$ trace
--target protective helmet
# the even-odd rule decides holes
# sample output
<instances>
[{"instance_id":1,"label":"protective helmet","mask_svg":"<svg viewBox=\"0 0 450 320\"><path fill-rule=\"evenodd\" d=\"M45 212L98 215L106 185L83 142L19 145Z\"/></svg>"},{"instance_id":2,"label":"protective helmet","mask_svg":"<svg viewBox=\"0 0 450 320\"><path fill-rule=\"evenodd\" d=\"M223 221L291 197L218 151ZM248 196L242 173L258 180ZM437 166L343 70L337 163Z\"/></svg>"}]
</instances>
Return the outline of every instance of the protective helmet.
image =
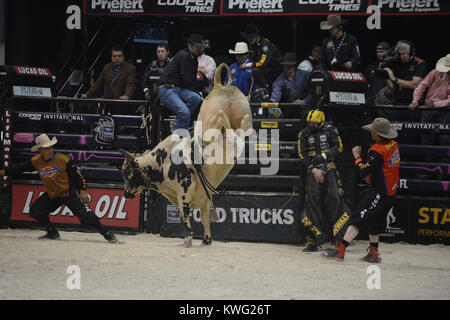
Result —
<instances>
[{"instance_id":1,"label":"protective helmet","mask_svg":"<svg viewBox=\"0 0 450 320\"><path fill-rule=\"evenodd\" d=\"M325 116L323 112L318 109L313 109L315 110L312 110L308 113L306 121L309 122L314 122L318 123L319 127L322 127L324 124L325 120Z\"/></svg>"}]
</instances>

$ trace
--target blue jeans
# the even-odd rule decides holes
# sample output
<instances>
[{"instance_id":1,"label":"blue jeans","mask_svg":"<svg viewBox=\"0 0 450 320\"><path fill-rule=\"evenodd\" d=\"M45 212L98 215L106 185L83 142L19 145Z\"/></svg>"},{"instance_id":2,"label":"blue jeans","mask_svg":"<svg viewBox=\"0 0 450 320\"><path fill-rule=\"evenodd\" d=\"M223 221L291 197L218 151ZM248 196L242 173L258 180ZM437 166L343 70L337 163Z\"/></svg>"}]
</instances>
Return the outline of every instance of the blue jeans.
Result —
<instances>
[{"instance_id":1,"label":"blue jeans","mask_svg":"<svg viewBox=\"0 0 450 320\"><path fill-rule=\"evenodd\" d=\"M450 123L450 111L444 110L428 110L426 111L422 111L422 115L421 118L422 122L429 123ZM426 135L421 135L421 143L424 145L436 145L435 141L436 135L434 134L430 134ZM450 135L439 134L437 137L439 145L450 145Z\"/></svg>"},{"instance_id":2,"label":"blue jeans","mask_svg":"<svg viewBox=\"0 0 450 320\"><path fill-rule=\"evenodd\" d=\"M159 94L161 103L171 111L176 114L176 119L173 124L171 130L172 132L177 129L189 129L191 120L191 115L199 106L202 101L200 95L195 92L188 89L177 87L172 88L164 87L159 87Z\"/></svg>"}]
</instances>

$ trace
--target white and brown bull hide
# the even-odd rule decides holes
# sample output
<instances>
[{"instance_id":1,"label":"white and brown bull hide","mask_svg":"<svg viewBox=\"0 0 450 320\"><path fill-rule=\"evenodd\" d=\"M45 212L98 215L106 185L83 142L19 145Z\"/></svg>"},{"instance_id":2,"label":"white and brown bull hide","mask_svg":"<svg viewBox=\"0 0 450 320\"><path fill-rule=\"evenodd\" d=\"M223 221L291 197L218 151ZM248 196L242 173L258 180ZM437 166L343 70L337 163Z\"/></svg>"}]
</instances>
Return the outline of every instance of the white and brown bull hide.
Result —
<instances>
[{"instance_id":1,"label":"white and brown bull hide","mask_svg":"<svg viewBox=\"0 0 450 320\"><path fill-rule=\"evenodd\" d=\"M148 150L141 155L135 155L122 151L127 156L122 166L122 171L125 184L125 197L132 197L146 189L153 189L163 195L173 204L179 206L181 216L186 228L186 234L184 242L187 247L192 245L192 232L190 222L190 209L200 209L202 225L204 229L203 245L211 244L210 215L211 201L198 176L191 160L193 141L199 138L200 132L204 132L208 129L215 129L222 133L217 138L210 141L203 141L202 147L211 150L221 150L222 162L203 163L201 169L209 184L216 188L220 185L232 169L238 154L234 155L233 161L227 161L226 140L234 141L236 137L233 132L238 129L243 129L246 135L251 134L252 126L251 114L248 101L238 88L231 86L231 81L226 85L220 85L220 72L225 66L231 80L231 76L228 66L222 63L216 71L215 82L215 87L202 104L198 119L203 122L203 130L195 130L194 138L188 137L180 138L175 134L168 137L161 142L152 150ZM180 157L183 161L179 162Z\"/></svg>"}]
</instances>

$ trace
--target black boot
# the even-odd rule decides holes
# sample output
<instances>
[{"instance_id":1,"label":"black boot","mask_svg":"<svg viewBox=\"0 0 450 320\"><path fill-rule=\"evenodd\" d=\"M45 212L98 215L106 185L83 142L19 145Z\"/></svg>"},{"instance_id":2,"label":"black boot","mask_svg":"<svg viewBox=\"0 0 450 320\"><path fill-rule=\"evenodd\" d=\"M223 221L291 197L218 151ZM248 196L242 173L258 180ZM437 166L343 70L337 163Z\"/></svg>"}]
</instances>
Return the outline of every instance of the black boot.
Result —
<instances>
[{"instance_id":1,"label":"black boot","mask_svg":"<svg viewBox=\"0 0 450 320\"><path fill-rule=\"evenodd\" d=\"M212 243L212 239L206 235L205 235L203 239L202 240L202 246L211 245Z\"/></svg>"},{"instance_id":2,"label":"black boot","mask_svg":"<svg viewBox=\"0 0 450 320\"><path fill-rule=\"evenodd\" d=\"M110 243L113 244L118 242L118 240L115 236L111 231L108 231L103 234L102 234L105 239L106 240Z\"/></svg>"},{"instance_id":3,"label":"black boot","mask_svg":"<svg viewBox=\"0 0 450 320\"><path fill-rule=\"evenodd\" d=\"M303 250L303 252L314 252L318 251L318 246L315 239L312 237L308 237L306 246Z\"/></svg>"},{"instance_id":4,"label":"black boot","mask_svg":"<svg viewBox=\"0 0 450 320\"><path fill-rule=\"evenodd\" d=\"M39 237L38 239L43 240L47 239L52 240L60 240L60 236L58 232L53 226L49 226L48 228L47 226L47 233L44 235Z\"/></svg>"}]
</instances>

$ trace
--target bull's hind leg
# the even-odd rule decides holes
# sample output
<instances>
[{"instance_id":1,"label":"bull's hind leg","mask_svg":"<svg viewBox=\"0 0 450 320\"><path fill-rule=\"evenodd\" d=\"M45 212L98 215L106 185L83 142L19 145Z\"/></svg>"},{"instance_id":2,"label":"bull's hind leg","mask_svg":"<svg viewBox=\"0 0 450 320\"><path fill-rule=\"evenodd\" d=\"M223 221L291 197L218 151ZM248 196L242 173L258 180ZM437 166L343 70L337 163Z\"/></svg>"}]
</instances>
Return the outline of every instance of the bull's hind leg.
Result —
<instances>
[{"instance_id":1,"label":"bull's hind leg","mask_svg":"<svg viewBox=\"0 0 450 320\"><path fill-rule=\"evenodd\" d=\"M190 247L192 246L193 232L191 228L190 217L190 207L185 203L181 203L183 204L179 205L181 215L182 215L183 224L185 228L185 230L184 243L185 247Z\"/></svg>"},{"instance_id":2,"label":"bull's hind leg","mask_svg":"<svg viewBox=\"0 0 450 320\"><path fill-rule=\"evenodd\" d=\"M212 241L211 237L210 222L210 214L211 202L212 201L209 200L205 201L203 206L200 209L201 221L204 228L204 236L202 242L202 246L207 245L211 245Z\"/></svg>"}]
</instances>

